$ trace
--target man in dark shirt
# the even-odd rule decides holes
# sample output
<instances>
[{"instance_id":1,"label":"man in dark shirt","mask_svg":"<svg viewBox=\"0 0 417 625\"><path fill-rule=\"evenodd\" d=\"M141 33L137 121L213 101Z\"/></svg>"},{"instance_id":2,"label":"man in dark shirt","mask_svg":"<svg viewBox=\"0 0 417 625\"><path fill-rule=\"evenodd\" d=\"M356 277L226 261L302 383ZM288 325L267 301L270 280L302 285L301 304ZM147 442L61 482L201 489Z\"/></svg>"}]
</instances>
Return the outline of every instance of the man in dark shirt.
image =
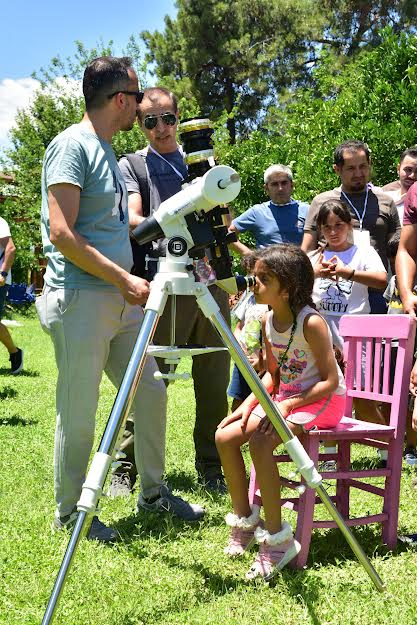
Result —
<instances>
[{"instance_id":1,"label":"man in dark shirt","mask_svg":"<svg viewBox=\"0 0 417 625\"><path fill-rule=\"evenodd\" d=\"M145 90L143 99L138 109L138 117L141 128L150 144L139 152L145 163L147 182L149 186L149 215L157 210L163 201L180 191L187 176L187 170L180 147L176 140L178 117L177 102L174 94L163 88L157 87ZM226 489L214 438L218 423L228 414L227 392L230 373L230 356L226 350L197 356L193 359L192 372L196 403L196 417L194 430L195 462L199 483L209 490L224 493ZM177 296L175 331L177 344L200 344L222 348L223 343L211 323L200 310L194 297L188 296ZM130 228L135 227L144 219L143 202L138 175L125 156L119 163L129 194L128 203ZM171 322L171 298L169 298L164 313L160 319L154 337L154 344L165 345L170 344ZM113 494L123 493L124 488L119 486L121 480L128 484L135 475L133 447L125 444L123 450L128 457L123 461L129 472L122 475L123 467L119 470L119 484L114 483ZM209 289L226 320L230 323L230 313L227 293L214 284ZM160 238L153 246L152 276L156 271L158 257L165 255L165 240ZM158 362L161 371L165 373L170 369L160 358Z\"/></svg>"}]
</instances>

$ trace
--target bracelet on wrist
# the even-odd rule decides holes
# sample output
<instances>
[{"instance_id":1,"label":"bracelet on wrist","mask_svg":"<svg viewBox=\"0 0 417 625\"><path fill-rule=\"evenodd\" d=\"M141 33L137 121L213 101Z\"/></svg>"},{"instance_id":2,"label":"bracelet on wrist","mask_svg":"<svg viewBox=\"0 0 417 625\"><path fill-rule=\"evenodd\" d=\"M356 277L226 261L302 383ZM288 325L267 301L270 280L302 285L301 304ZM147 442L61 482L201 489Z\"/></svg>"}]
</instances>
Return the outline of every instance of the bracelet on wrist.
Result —
<instances>
[{"instance_id":1,"label":"bracelet on wrist","mask_svg":"<svg viewBox=\"0 0 417 625\"><path fill-rule=\"evenodd\" d=\"M352 270L352 271L346 279L350 281L352 280L355 274L355 269Z\"/></svg>"}]
</instances>

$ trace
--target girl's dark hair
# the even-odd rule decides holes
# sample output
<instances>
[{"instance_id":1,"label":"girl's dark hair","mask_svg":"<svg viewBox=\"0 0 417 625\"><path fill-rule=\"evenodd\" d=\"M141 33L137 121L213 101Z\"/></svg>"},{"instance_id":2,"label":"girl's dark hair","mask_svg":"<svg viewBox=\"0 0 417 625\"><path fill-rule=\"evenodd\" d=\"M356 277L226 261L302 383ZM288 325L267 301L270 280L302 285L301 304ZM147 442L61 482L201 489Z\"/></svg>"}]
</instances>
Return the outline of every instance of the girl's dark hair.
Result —
<instances>
[{"instance_id":1,"label":"girl's dark hair","mask_svg":"<svg viewBox=\"0 0 417 625\"><path fill-rule=\"evenodd\" d=\"M256 252L252 252L241 257L241 265L244 272L248 274L249 273L253 273L254 267L257 259L256 254Z\"/></svg>"},{"instance_id":2,"label":"girl's dark hair","mask_svg":"<svg viewBox=\"0 0 417 625\"><path fill-rule=\"evenodd\" d=\"M290 244L278 244L256 251L253 255L256 261L261 261L266 266L268 270L275 274L281 286L287 290L289 294L289 305L295 318L300 310L307 305L315 308L312 298L312 294L314 281L314 274L311 262L305 253L297 246Z\"/></svg>"},{"instance_id":3,"label":"girl's dark hair","mask_svg":"<svg viewBox=\"0 0 417 625\"><path fill-rule=\"evenodd\" d=\"M255 251L251 256L251 262L259 260L264 263L269 271L275 274L279 281L281 286L289 292L289 304L294 320L290 339L286 349L283 354L274 373L274 392L278 392L280 383L280 368L285 361L288 350L291 344L296 327L296 320L298 312L307 305L315 309L316 307L312 299L312 293L314 281L314 274L311 262L305 253L297 246L288 244L279 244ZM343 372L345 367L342 351L334 348L336 360Z\"/></svg>"},{"instance_id":4,"label":"girl's dark hair","mask_svg":"<svg viewBox=\"0 0 417 625\"><path fill-rule=\"evenodd\" d=\"M327 222L328 215L331 213L335 214L339 218L346 223L350 224L352 220L351 214L349 209L347 205L340 200L328 200L323 203L318 212L316 221L318 229L322 228Z\"/></svg>"}]
</instances>

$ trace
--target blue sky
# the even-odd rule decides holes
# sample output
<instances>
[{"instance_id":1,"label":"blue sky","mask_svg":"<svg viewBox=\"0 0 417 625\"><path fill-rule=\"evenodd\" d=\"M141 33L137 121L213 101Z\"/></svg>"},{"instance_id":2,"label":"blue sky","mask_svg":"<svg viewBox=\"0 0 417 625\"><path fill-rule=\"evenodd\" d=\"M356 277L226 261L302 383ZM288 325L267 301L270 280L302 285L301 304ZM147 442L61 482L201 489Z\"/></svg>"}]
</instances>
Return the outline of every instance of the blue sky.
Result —
<instances>
[{"instance_id":1,"label":"blue sky","mask_svg":"<svg viewBox=\"0 0 417 625\"><path fill-rule=\"evenodd\" d=\"M31 96L37 85L30 77L33 72L47 66L52 58L58 55L63 58L72 57L75 52L75 41L79 40L88 48L94 47L101 38L106 43L113 39L116 54L120 54L131 34L137 35L143 30L164 30L163 17L168 14L175 18L176 12L174 0L125 0L121 2L106 0L97 2L86 0L69 0L62 2L58 0L8 0L2 11L2 20L3 32L0 38L0 149L7 145L7 133L12 125L18 108L23 108L28 105Z\"/></svg>"}]
</instances>

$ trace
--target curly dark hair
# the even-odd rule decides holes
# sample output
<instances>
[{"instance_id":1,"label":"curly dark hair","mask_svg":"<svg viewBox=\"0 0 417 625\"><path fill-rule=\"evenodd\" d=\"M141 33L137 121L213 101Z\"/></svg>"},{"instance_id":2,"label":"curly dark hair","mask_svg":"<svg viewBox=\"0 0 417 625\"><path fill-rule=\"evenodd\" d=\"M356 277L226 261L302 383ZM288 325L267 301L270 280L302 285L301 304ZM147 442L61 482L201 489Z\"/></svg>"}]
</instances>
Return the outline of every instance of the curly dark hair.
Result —
<instances>
[{"instance_id":1,"label":"curly dark hair","mask_svg":"<svg viewBox=\"0 0 417 625\"><path fill-rule=\"evenodd\" d=\"M250 253L243 256L242 256L241 260L241 264L242 268L245 273L251 273L254 271L254 267L257 259L256 255L256 251L254 251Z\"/></svg>"},{"instance_id":2,"label":"curly dark hair","mask_svg":"<svg viewBox=\"0 0 417 625\"><path fill-rule=\"evenodd\" d=\"M253 255L256 261L260 261L265 264L269 271L275 274L281 286L287 290L289 294L289 305L295 317L302 308L307 305L315 308L312 298L312 294L314 281L314 274L311 262L307 256L300 248L295 245L289 244L277 244L256 251Z\"/></svg>"}]
</instances>

